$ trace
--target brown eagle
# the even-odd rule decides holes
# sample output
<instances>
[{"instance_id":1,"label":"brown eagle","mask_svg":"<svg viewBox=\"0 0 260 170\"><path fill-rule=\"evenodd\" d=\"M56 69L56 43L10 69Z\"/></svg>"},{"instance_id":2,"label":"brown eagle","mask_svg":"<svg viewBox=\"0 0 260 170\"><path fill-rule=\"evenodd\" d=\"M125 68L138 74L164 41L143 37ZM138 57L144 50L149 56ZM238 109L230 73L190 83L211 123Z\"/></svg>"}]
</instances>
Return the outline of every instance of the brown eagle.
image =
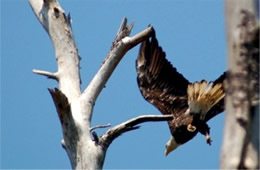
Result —
<instances>
[{"instance_id":1,"label":"brown eagle","mask_svg":"<svg viewBox=\"0 0 260 170\"><path fill-rule=\"evenodd\" d=\"M166 156L172 151L182 144L183 144L190 140L199 132L206 136L206 140L208 144L211 144L211 140L209 134L209 128L206 122L213 117L223 111L224 106L224 96L225 96L223 84L225 77L225 72L216 80L208 83L207 81L203 80L199 82L191 83L181 74L178 72L166 58L166 54L159 45L155 35L155 31L153 31L151 37L144 41L141 45L136 63L137 77L138 86L144 98L158 109L163 114L173 114L173 119L168 122L171 133L171 137L166 146L165 154Z\"/></svg>"}]
</instances>

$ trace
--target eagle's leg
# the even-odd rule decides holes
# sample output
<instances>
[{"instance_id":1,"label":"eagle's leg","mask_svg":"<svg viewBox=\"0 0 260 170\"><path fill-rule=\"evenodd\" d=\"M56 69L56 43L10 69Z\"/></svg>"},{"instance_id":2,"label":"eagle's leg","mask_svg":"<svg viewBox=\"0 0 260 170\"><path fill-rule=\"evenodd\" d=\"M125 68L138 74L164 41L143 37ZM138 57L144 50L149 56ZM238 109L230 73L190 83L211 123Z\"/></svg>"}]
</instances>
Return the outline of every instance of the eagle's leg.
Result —
<instances>
[{"instance_id":1,"label":"eagle's leg","mask_svg":"<svg viewBox=\"0 0 260 170\"><path fill-rule=\"evenodd\" d=\"M199 130L201 134L202 133L204 136L205 134L207 144L211 145L212 141L211 137L210 136L210 129L206 122L204 123L202 123Z\"/></svg>"},{"instance_id":2,"label":"eagle's leg","mask_svg":"<svg viewBox=\"0 0 260 170\"><path fill-rule=\"evenodd\" d=\"M210 136L209 133L206 133L205 137L206 135L206 141L210 146L212 142L212 140Z\"/></svg>"},{"instance_id":3,"label":"eagle's leg","mask_svg":"<svg viewBox=\"0 0 260 170\"><path fill-rule=\"evenodd\" d=\"M190 124L187 126L187 130L191 132L194 132L196 129L196 127Z\"/></svg>"}]
</instances>

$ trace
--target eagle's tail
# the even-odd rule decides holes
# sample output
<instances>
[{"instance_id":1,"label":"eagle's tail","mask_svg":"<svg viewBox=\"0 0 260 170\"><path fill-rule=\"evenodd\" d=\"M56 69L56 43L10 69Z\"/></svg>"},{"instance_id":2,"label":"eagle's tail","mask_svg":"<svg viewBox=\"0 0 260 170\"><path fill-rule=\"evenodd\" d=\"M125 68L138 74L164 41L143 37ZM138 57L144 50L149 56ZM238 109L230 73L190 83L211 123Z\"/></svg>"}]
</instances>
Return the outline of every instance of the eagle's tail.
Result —
<instances>
[{"instance_id":1,"label":"eagle's tail","mask_svg":"<svg viewBox=\"0 0 260 170\"><path fill-rule=\"evenodd\" d=\"M203 80L200 82L196 82L192 84L189 84L188 87L187 91L188 97L189 109L190 109L189 113L194 114L201 114L201 119L204 119L206 115L207 112L225 96L223 84L222 83L218 83L213 85L213 83L207 83L207 81Z\"/></svg>"}]
</instances>

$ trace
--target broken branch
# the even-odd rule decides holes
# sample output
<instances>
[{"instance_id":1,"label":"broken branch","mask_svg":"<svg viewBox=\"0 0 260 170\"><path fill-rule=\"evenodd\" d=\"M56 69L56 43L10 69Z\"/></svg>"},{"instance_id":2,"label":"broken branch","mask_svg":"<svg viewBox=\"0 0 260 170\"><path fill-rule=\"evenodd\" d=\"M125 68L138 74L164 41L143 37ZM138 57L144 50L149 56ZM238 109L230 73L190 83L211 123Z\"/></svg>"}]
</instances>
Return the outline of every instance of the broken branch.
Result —
<instances>
[{"instance_id":1,"label":"broken branch","mask_svg":"<svg viewBox=\"0 0 260 170\"><path fill-rule=\"evenodd\" d=\"M35 69L34 68L33 73L45 76L50 79L58 80L58 76L57 72L55 73L50 72L46 71L44 71Z\"/></svg>"}]
</instances>

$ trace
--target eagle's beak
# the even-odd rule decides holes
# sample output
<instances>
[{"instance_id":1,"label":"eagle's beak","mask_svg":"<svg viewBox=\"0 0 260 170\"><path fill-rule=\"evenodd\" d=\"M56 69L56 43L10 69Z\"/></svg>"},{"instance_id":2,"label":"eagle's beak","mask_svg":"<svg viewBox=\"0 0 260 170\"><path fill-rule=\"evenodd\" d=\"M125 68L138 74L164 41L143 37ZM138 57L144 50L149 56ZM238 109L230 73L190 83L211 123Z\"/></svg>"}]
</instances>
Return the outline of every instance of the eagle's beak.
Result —
<instances>
[{"instance_id":1,"label":"eagle's beak","mask_svg":"<svg viewBox=\"0 0 260 170\"><path fill-rule=\"evenodd\" d=\"M164 153L166 157L169 153L167 149L166 149Z\"/></svg>"},{"instance_id":2,"label":"eagle's beak","mask_svg":"<svg viewBox=\"0 0 260 170\"><path fill-rule=\"evenodd\" d=\"M166 143L166 147L164 155L165 153L165 157L166 156L171 152L177 148L180 144L176 143L176 142L173 136L171 136L170 140Z\"/></svg>"}]
</instances>

